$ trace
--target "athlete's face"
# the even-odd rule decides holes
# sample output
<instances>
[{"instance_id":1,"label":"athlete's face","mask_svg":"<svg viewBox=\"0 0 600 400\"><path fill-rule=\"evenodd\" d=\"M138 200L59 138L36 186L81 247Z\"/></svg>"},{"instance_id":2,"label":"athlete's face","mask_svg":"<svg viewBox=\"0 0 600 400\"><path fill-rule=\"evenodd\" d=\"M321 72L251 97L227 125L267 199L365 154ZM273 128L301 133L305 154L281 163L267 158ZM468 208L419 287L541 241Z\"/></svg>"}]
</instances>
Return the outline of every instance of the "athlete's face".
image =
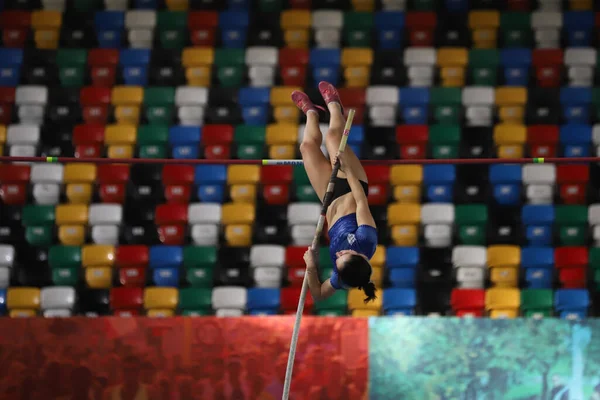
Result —
<instances>
[{"instance_id":1,"label":"athlete's face","mask_svg":"<svg viewBox=\"0 0 600 400\"><path fill-rule=\"evenodd\" d=\"M349 260L352 255L357 255L362 257L366 259L364 255L357 252L353 250L341 250L343 251L336 252L336 265L338 269L339 270L343 269L346 262L347 261Z\"/></svg>"}]
</instances>

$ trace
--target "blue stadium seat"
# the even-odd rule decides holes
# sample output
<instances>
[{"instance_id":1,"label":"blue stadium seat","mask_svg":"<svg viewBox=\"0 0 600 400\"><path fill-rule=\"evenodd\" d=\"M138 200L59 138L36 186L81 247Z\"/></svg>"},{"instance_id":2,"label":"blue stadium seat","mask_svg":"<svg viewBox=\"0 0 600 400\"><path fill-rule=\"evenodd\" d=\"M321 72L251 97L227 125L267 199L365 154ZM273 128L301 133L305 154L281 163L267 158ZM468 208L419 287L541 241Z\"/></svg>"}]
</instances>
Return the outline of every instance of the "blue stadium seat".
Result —
<instances>
[{"instance_id":1,"label":"blue stadium seat","mask_svg":"<svg viewBox=\"0 0 600 400\"><path fill-rule=\"evenodd\" d=\"M228 0L227 2L229 11L230 10L249 10L251 4L250 0Z\"/></svg>"},{"instance_id":2,"label":"blue stadium seat","mask_svg":"<svg viewBox=\"0 0 600 400\"><path fill-rule=\"evenodd\" d=\"M195 172L195 183L197 186L197 195L201 202L214 202L221 203L224 201L225 185L227 177L227 165L201 165L196 167Z\"/></svg>"},{"instance_id":3,"label":"blue stadium seat","mask_svg":"<svg viewBox=\"0 0 600 400\"><path fill-rule=\"evenodd\" d=\"M492 165L489 170L489 180L493 186L494 197L499 204L504 205L515 205L519 204L521 196L522 169L520 165L504 164L499 164L495 165Z\"/></svg>"},{"instance_id":4,"label":"blue stadium seat","mask_svg":"<svg viewBox=\"0 0 600 400\"><path fill-rule=\"evenodd\" d=\"M221 33L222 44L224 48L244 48L246 44L246 40L249 23L249 13L246 11L234 11L230 10L221 12L219 16L219 25Z\"/></svg>"},{"instance_id":5,"label":"blue stadium seat","mask_svg":"<svg viewBox=\"0 0 600 400\"><path fill-rule=\"evenodd\" d=\"M153 271L153 281L156 286L161 287L178 287L180 282L180 268L154 268Z\"/></svg>"},{"instance_id":6,"label":"blue stadium seat","mask_svg":"<svg viewBox=\"0 0 600 400\"><path fill-rule=\"evenodd\" d=\"M419 263L420 255L419 249L416 247L388 247L386 251L386 265L389 272L389 279L392 287L405 288L415 287L417 267Z\"/></svg>"},{"instance_id":7,"label":"blue stadium seat","mask_svg":"<svg viewBox=\"0 0 600 400\"><path fill-rule=\"evenodd\" d=\"M275 315L278 313L280 306L280 289L276 288L250 288L247 293L247 307L250 315Z\"/></svg>"},{"instance_id":8,"label":"blue stadium seat","mask_svg":"<svg viewBox=\"0 0 600 400\"><path fill-rule=\"evenodd\" d=\"M392 287L397 288L414 288L416 284L416 269L406 268L397 268L389 270L389 280Z\"/></svg>"},{"instance_id":9,"label":"blue stadium seat","mask_svg":"<svg viewBox=\"0 0 600 400\"><path fill-rule=\"evenodd\" d=\"M151 53L150 49L123 49L120 53L119 61L122 69L122 74L124 85L134 85L145 86L148 81L148 65L150 61Z\"/></svg>"},{"instance_id":10,"label":"blue stadium seat","mask_svg":"<svg viewBox=\"0 0 600 400\"><path fill-rule=\"evenodd\" d=\"M138 9L155 10L159 9L159 0L135 0L135 8Z\"/></svg>"},{"instance_id":11,"label":"blue stadium seat","mask_svg":"<svg viewBox=\"0 0 600 400\"><path fill-rule=\"evenodd\" d=\"M383 295L383 308L386 315L414 315L416 304L416 290L412 289L390 288L392 289L385 289Z\"/></svg>"},{"instance_id":12,"label":"blue stadium seat","mask_svg":"<svg viewBox=\"0 0 600 400\"><path fill-rule=\"evenodd\" d=\"M271 88L267 87L255 88L248 87L246 88L241 88L238 93L238 100L239 104L242 108L242 117L246 124L251 125L264 125L268 124L270 95Z\"/></svg>"},{"instance_id":13,"label":"blue stadium seat","mask_svg":"<svg viewBox=\"0 0 600 400\"><path fill-rule=\"evenodd\" d=\"M445 0L446 9L450 12L463 13L468 11L469 9L469 1L467 0Z\"/></svg>"},{"instance_id":14,"label":"blue stadium seat","mask_svg":"<svg viewBox=\"0 0 600 400\"><path fill-rule=\"evenodd\" d=\"M0 316L2 316L6 314L6 289L0 289Z\"/></svg>"},{"instance_id":15,"label":"blue stadium seat","mask_svg":"<svg viewBox=\"0 0 600 400\"><path fill-rule=\"evenodd\" d=\"M337 49L315 48L310 52L309 63L312 71L311 75L316 86L321 81L327 81L335 85L339 84L340 78L341 52L339 48Z\"/></svg>"},{"instance_id":16,"label":"blue stadium seat","mask_svg":"<svg viewBox=\"0 0 600 400\"><path fill-rule=\"evenodd\" d=\"M590 108L592 100L592 91L590 87L562 87L560 94L560 100L563 110L563 118L569 123L584 123L586 124L590 122Z\"/></svg>"},{"instance_id":17,"label":"blue stadium seat","mask_svg":"<svg viewBox=\"0 0 600 400\"><path fill-rule=\"evenodd\" d=\"M590 151L592 136L592 128L590 125L578 124L567 124L560 127L559 140L563 148L563 156L575 158L578 157L586 157L590 156Z\"/></svg>"},{"instance_id":18,"label":"blue stadium seat","mask_svg":"<svg viewBox=\"0 0 600 400\"><path fill-rule=\"evenodd\" d=\"M590 304L589 292L584 289L560 289L555 292L554 305L555 303L555 308L559 313L561 319L583 319L587 317L588 311Z\"/></svg>"},{"instance_id":19,"label":"blue stadium seat","mask_svg":"<svg viewBox=\"0 0 600 400\"><path fill-rule=\"evenodd\" d=\"M529 71L532 61L532 54L530 49L520 48L510 48L501 50L500 62L504 70L505 85L510 86L528 86L529 76Z\"/></svg>"},{"instance_id":20,"label":"blue stadium seat","mask_svg":"<svg viewBox=\"0 0 600 400\"><path fill-rule=\"evenodd\" d=\"M348 138L348 144L352 149L356 155L360 158L362 153L362 145L364 141L364 126L354 125L352 128L352 134Z\"/></svg>"},{"instance_id":21,"label":"blue stadium seat","mask_svg":"<svg viewBox=\"0 0 600 400\"><path fill-rule=\"evenodd\" d=\"M423 168L423 184L425 188L426 195L426 199L431 202L452 202L453 196L453 189L456 179L456 169L455 165L425 165Z\"/></svg>"},{"instance_id":22,"label":"blue stadium seat","mask_svg":"<svg viewBox=\"0 0 600 400\"><path fill-rule=\"evenodd\" d=\"M20 78L21 65L23 62L23 49L0 48L0 86L14 87L19 84Z\"/></svg>"},{"instance_id":23,"label":"blue stadium seat","mask_svg":"<svg viewBox=\"0 0 600 400\"><path fill-rule=\"evenodd\" d=\"M201 127L195 126L172 126L169 130L169 142L172 147L172 156L176 159L194 159L199 158L199 146L201 139Z\"/></svg>"},{"instance_id":24,"label":"blue stadium seat","mask_svg":"<svg viewBox=\"0 0 600 400\"><path fill-rule=\"evenodd\" d=\"M428 111L430 100L430 92L428 88L418 88L402 88L399 92L399 101L398 103L400 107L402 118L406 124L427 124L429 115Z\"/></svg>"},{"instance_id":25,"label":"blue stadium seat","mask_svg":"<svg viewBox=\"0 0 600 400\"><path fill-rule=\"evenodd\" d=\"M123 31L125 22L125 16L123 11L100 11L95 13L95 24L98 43L100 48L121 48Z\"/></svg>"},{"instance_id":26,"label":"blue stadium seat","mask_svg":"<svg viewBox=\"0 0 600 400\"><path fill-rule=\"evenodd\" d=\"M525 229L525 235L530 246L548 246L552 245L553 235L553 225L555 218L555 209L553 205L537 205L527 204L529 205L524 205L521 211L521 219Z\"/></svg>"},{"instance_id":27,"label":"blue stadium seat","mask_svg":"<svg viewBox=\"0 0 600 400\"><path fill-rule=\"evenodd\" d=\"M567 45L569 47L581 47L590 46L592 42L592 35L594 27L594 13L590 11L568 11L563 13L563 29L565 33Z\"/></svg>"},{"instance_id":28,"label":"blue stadium seat","mask_svg":"<svg viewBox=\"0 0 600 400\"><path fill-rule=\"evenodd\" d=\"M405 22L405 16L403 12L393 11L383 11L376 13L375 18L374 25L377 30L377 34L379 46L380 49L398 49L403 47L403 37Z\"/></svg>"},{"instance_id":29,"label":"blue stadium seat","mask_svg":"<svg viewBox=\"0 0 600 400\"><path fill-rule=\"evenodd\" d=\"M525 280L528 288L535 289L551 289L552 285L554 270L554 249L551 247L525 247L521 249L521 266L525 271Z\"/></svg>"},{"instance_id":30,"label":"blue stadium seat","mask_svg":"<svg viewBox=\"0 0 600 400\"><path fill-rule=\"evenodd\" d=\"M150 247L149 252L149 264L150 268L178 268L182 264L183 260L183 249L179 246L163 246L159 245Z\"/></svg>"}]
</instances>

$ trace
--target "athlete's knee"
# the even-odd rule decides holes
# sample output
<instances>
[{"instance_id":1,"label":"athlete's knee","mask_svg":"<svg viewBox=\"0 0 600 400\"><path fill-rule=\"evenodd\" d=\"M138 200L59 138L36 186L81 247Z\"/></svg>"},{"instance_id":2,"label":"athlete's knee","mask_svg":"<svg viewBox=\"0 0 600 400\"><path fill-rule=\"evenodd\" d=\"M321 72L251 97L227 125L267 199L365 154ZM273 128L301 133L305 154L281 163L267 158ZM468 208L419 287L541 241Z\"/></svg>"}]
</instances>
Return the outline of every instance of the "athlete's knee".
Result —
<instances>
[{"instance_id":1,"label":"athlete's knee","mask_svg":"<svg viewBox=\"0 0 600 400\"><path fill-rule=\"evenodd\" d=\"M327 144L336 146L339 145L343 132L343 128L330 128L327 133L327 134L325 138Z\"/></svg>"},{"instance_id":2,"label":"athlete's knee","mask_svg":"<svg viewBox=\"0 0 600 400\"><path fill-rule=\"evenodd\" d=\"M304 137L301 143L300 144L300 152L303 154L307 154L315 151L318 150L320 151L320 144L317 143L317 141L311 138Z\"/></svg>"}]
</instances>

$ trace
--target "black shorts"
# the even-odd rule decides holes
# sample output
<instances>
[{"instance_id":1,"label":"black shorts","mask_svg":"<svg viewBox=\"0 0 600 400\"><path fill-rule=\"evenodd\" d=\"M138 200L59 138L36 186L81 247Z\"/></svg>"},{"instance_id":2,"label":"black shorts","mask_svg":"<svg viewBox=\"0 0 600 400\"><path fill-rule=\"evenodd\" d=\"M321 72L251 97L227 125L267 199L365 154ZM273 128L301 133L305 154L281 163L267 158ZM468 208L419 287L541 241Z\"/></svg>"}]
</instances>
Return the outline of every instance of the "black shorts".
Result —
<instances>
[{"instance_id":1,"label":"black shorts","mask_svg":"<svg viewBox=\"0 0 600 400\"><path fill-rule=\"evenodd\" d=\"M349 184L346 178L335 177L335 181L332 202L336 199L346 194L351 193L351 189ZM368 183L363 181L359 181L366 195L368 195Z\"/></svg>"}]
</instances>

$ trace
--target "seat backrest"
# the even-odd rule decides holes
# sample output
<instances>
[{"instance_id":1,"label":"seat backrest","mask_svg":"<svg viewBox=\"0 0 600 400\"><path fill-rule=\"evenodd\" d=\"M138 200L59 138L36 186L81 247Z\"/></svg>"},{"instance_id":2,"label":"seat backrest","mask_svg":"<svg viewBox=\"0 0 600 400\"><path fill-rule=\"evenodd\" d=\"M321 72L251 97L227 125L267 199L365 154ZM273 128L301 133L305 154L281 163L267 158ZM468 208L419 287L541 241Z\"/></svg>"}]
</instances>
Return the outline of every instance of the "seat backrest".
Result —
<instances>
[{"instance_id":1,"label":"seat backrest","mask_svg":"<svg viewBox=\"0 0 600 400\"><path fill-rule=\"evenodd\" d=\"M227 286L213 288L212 299L212 304L214 309L228 308L244 310L247 304L247 289L243 287Z\"/></svg>"},{"instance_id":2,"label":"seat backrest","mask_svg":"<svg viewBox=\"0 0 600 400\"><path fill-rule=\"evenodd\" d=\"M478 246L460 245L455 247L452 252L452 262L455 267L467 267L472 268L474 267L481 268L485 267L487 260L487 252L485 246Z\"/></svg>"},{"instance_id":3,"label":"seat backrest","mask_svg":"<svg viewBox=\"0 0 600 400\"><path fill-rule=\"evenodd\" d=\"M70 309L74 308L76 300L76 293L74 287L58 286L56 287L46 287L41 290L41 307L43 310L52 309Z\"/></svg>"},{"instance_id":4,"label":"seat backrest","mask_svg":"<svg viewBox=\"0 0 600 400\"><path fill-rule=\"evenodd\" d=\"M280 245L253 245L250 251L250 263L251 267L283 267L285 260L285 247Z\"/></svg>"}]
</instances>

